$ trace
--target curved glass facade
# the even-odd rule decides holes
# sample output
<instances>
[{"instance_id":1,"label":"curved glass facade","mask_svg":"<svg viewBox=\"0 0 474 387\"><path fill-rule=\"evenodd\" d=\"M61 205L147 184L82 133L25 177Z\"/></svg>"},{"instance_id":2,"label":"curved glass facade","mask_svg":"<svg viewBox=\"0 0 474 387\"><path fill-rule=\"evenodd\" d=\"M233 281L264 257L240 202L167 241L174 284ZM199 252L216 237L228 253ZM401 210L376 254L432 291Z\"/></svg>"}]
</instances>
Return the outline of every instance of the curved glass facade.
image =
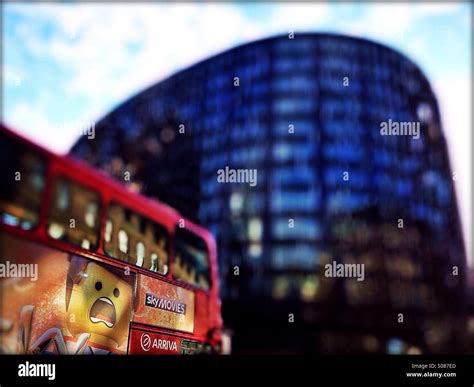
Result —
<instances>
[{"instance_id":1,"label":"curved glass facade","mask_svg":"<svg viewBox=\"0 0 474 387\"><path fill-rule=\"evenodd\" d=\"M354 339L354 350L384 352L392 336L425 352L436 352L455 338L446 313L461 317L464 306L464 278L465 256L450 166L437 103L429 82L414 63L394 50L366 40L326 34L297 34L294 39L283 36L250 43L219 54L176 74L126 101L97 124L95 140L81 139L71 152L121 179L125 170L131 172L134 187L169 204L215 233L218 247L225 317L232 327L254 329L258 317L264 326L280 319L288 326L286 315L292 311L300 322L319 329L312 344L294 344L297 349L314 347L323 352L339 352L339 338L355 326L366 334ZM325 273L325 265L333 262L364 265L365 281L348 278L329 278ZM256 185L218 182L217 173L225 167L257 171ZM243 304L252 321L241 320ZM397 318L400 312L409 323L401 325ZM269 303L262 318L261 301ZM452 267L459 267L459 275L453 275ZM426 328L433 336L420 335ZM370 338L375 329L383 333ZM434 341L435 332L444 338Z\"/></svg>"}]
</instances>

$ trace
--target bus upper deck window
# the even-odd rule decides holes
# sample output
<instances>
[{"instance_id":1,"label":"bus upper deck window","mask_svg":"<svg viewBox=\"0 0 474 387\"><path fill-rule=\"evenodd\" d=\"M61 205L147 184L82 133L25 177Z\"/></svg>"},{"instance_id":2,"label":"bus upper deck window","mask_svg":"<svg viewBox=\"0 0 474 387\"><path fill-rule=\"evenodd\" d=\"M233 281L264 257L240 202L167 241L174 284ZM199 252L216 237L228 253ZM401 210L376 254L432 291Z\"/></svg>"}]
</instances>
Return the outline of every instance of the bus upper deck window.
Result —
<instances>
[{"instance_id":1,"label":"bus upper deck window","mask_svg":"<svg viewBox=\"0 0 474 387\"><path fill-rule=\"evenodd\" d=\"M10 136L1 130L0 135L0 173L2 177L7 180L3 182L0 192L0 222L27 230L35 227L38 223L39 216L45 182L46 164L46 159L38 152Z\"/></svg>"},{"instance_id":2,"label":"bus upper deck window","mask_svg":"<svg viewBox=\"0 0 474 387\"><path fill-rule=\"evenodd\" d=\"M166 274L168 266L168 232L164 227L135 212L130 210L113 202L108 209L106 225L104 236L104 247L108 256L129 262L134 265L162 274Z\"/></svg>"},{"instance_id":3,"label":"bus upper deck window","mask_svg":"<svg viewBox=\"0 0 474 387\"><path fill-rule=\"evenodd\" d=\"M156 253L152 253L150 257L151 257L151 265L150 270L156 272L158 272L158 257Z\"/></svg>"},{"instance_id":4,"label":"bus upper deck window","mask_svg":"<svg viewBox=\"0 0 474 387\"><path fill-rule=\"evenodd\" d=\"M109 220L107 220L105 229L104 238L106 242L110 242L111 241L113 226L112 222Z\"/></svg>"},{"instance_id":5,"label":"bus upper deck window","mask_svg":"<svg viewBox=\"0 0 474 387\"><path fill-rule=\"evenodd\" d=\"M123 253L127 254L128 252L128 237L127 233L123 230L120 230L118 234L118 240L119 250Z\"/></svg>"},{"instance_id":6,"label":"bus upper deck window","mask_svg":"<svg viewBox=\"0 0 474 387\"><path fill-rule=\"evenodd\" d=\"M63 211L67 210L67 209L69 205L69 191L66 182L61 180L57 182L57 207Z\"/></svg>"},{"instance_id":7,"label":"bus upper deck window","mask_svg":"<svg viewBox=\"0 0 474 387\"><path fill-rule=\"evenodd\" d=\"M92 203L88 203L85 216L85 221L87 225L91 228L94 228L96 223L97 217L98 208L97 203L91 202Z\"/></svg>"},{"instance_id":8,"label":"bus upper deck window","mask_svg":"<svg viewBox=\"0 0 474 387\"><path fill-rule=\"evenodd\" d=\"M98 244L99 222L99 196L96 192L66 178L59 178L55 183L53 187L53 196L49 211L48 228L48 233L52 238L63 240L87 250L95 250Z\"/></svg>"},{"instance_id":9,"label":"bus upper deck window","mask_svg":"<svg viewBox=\"0 0 474 387\"><path fill-rule=\"evenodd\" d=\"M190 231L183 228L177 227L175 235L175 256L173 266L173 278L201 288L206 290L210 289L210 273L209 254L205 240Z\"/></svg>"},{"instance_id":10,"label":"bus upper deck window","mask_svg":"<svg viewBox=\"0 0 474 387\"><path fill-rule=\"evenodd\" d=\"M158 271L163 274L167 274L168 272L168 266L167 243L167 233L165 236L166 230L163 228L161 231L156 233L156 237L158 240L158 242L156 246L156 250L158 253L158 265L159 263Z\"/></svg>"},{"instance_id":11,"label":"bus upper deck window","mask_svg":"<svg viewBox=\"0 0 474 387\"><path fill-rule=\"evenodd\" d=\"M144 262L145 254L145 247L143 243L142 242L138 242L136 246L136 256L137 258L136 265L142 267Z\"/></svg>"}]
</instances>

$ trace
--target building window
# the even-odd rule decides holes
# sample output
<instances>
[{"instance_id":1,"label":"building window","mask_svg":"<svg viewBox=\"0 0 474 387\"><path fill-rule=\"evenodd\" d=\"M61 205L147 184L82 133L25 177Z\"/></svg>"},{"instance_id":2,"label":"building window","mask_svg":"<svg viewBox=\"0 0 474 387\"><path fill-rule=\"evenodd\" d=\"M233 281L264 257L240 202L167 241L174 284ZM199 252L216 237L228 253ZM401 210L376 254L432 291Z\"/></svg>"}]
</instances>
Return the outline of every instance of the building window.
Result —
<instances>
[{"instance_id":1,"label":"building window","mask_svg":"<svg viewBox=\"0 0 474 387\"><path fill-rule=\"evenodd\" d=\"M273 235L275 239L310 239L315 240L321 238L322 234L319 223L312 218L293 217L291 220L293 221L293 227L290 228L288 218L283 218L279 217L274 219L272 226Z\"/></svg>"},{"instance_id":2,"label":"building window","mask_svg":"<svg viewBox=\"0 0 474 387\"><path fill-rule=\"evenodd\" d=\"M254 242L258 242L262 240L263 226L261 220L258 218L252 218L249 220L248 227L248 236L250 240Z\"/></svg>"},{"instance_id":3,"label":"building window","mask_svg":"<svg viewBox=\"0 0 474 387\"><path fill-rule=\"evenodd\" d=\"M433 114L431 108L429 104L425 102L422 102L418 104L417 109L417 116L420 121L424 123L431 123Z\"/></svg>"}]
</instances>

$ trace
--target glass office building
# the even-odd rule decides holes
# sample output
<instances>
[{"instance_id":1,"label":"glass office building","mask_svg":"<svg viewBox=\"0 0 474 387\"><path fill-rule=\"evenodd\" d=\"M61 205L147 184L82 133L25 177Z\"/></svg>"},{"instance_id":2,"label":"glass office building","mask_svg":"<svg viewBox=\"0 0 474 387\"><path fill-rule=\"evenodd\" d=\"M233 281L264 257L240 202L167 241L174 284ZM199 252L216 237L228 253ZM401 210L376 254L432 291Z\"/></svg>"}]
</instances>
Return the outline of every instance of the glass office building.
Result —
<instances>
[{"instance_id":1,"label":"glass office building","mask_svg":"<svg viewBox=\"0 0 474 387\"><path fill-rule=\"evenodd\" d=\"M123 180L124 172L131 172L130 186L165 202L214 232L218 245L224 317L246 350L256 337L269 348L324 352L358 351L369 352L435 352L453 348L461 351L465 301L465 254L447 148L436 99L427 79L414 63L395 50L370 41L338 35L314 33L275 37L246 44L209 58L160 82L124 102L96 125L96 139L82 138L73 148L71 153ZM326 275L325 265L336 263L364 265L364 280ZM218 181L219 170L226 168L256 173L257 182L225 183ZM284 339L278 344L272 344L272 329Z\"/></svg>"}]
</instances>

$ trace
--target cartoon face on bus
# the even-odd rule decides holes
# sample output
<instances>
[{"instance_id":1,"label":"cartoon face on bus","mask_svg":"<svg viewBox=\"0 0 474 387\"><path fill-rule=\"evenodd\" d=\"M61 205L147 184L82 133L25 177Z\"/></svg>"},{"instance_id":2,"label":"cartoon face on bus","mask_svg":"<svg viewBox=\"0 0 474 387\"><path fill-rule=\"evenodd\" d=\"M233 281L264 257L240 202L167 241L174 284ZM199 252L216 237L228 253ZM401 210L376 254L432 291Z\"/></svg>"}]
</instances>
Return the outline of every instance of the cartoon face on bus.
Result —
<instances>
[{"instance_id":1,"label":"cartoon face on bus","mask_svg":"<svg viewBox=\"0 0 474 387\"><path fill-rule=\"evenodd\" d=\"M132 301L132 284L119 270L110 269L88 260L75 256L71 260L68 272L66 284L65 304L67 313L66 318L66 325L71 334L76 335L83 333L90 333L90 342L106 348L117 348L125 342L128 336L129 320Z\"/></svg>"},{"instance_id":2,"label":"cartoon face on bus","mask_svg":"<svg viewBox=\"0 0 474 387\"><path fill-rule=\"evenodd\" d=\"M58 287L58 291L52 292L58 296L53 296L64 308L58 308L53 304L45 304L44 300L50 287L48 283L38 284L44 290L45 295L40 292L31 292L34 302L21 306L19 326L19 353L48 354L106 354L123 353L123 348L127 343L129 332L129 324L132 305L135 275L128 275L116 268L73 255L59 277L63 278L62 286ZM58 317L52 319L57 322L48 326L49 315ZM35 339L31 345L30 341L34 335ZM66 255L56 263L66 259Z\"/></svg>"}]
</instances>

